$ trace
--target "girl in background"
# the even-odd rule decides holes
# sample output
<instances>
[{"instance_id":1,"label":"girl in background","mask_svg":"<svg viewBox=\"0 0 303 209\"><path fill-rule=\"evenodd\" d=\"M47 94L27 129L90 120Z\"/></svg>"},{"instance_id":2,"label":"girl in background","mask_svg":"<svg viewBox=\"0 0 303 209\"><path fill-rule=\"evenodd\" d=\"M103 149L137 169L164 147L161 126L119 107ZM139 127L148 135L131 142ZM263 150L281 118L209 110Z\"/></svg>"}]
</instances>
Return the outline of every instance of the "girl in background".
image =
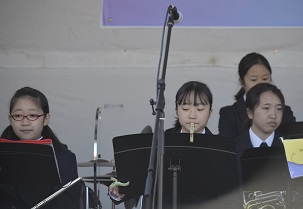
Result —
<instances>
[{"instance_id":1,"label":"girl in background","mask_svg":"<svg viewBox=\"0 0 303 209\"><path fill-rule=\"evenodd\" d=\"M241 135L235 138L239 167L240 176L242 176L241 158L246 150L253 148L257 149L260 147L283 147L283 143L280 139L281 135L277 129L280 125L282 121L285 105L284 97L281 91L274 85L267 83L259 83L254 86L247 92L246 99L247 114L249 119L248 124L249 129L248 129ZM274 172L262 169L270 168L274 169L272 164L267 164L257 170L255 170L249 174L254 177L248 183L252 185L262 185L258 189L259 193L264 192L265 194L270 191L262 191L262 188L266 187L268 179L263 182L269 172ZM302 208L302 203L299 202L301 198L292 195L289 189L285 195L291 195L290 202L286 203L287 208ZM271 174L270 178L273 182L270 184L279 185L283 183L279 177L278 183L275 176L280 174L277 172ZM302 196L302 179L293 185L295 185L294 189ZM275 206L275 201L270 202L270 197L267 202L268 207L285 208L281 206ZM285 182L288 177L284 174ZM289 197L284 197L285 202ZM294 202L294 198L299 201ZM275 192L280 194L279 191L273 191ZM294 207L291 207L287 204L290 204ZM246 202L249 204L250 200Z\"/></svg>"},{"instance_id":2,"label":"girl in background","mask_svg":"<svg viewBox=\"0 0 303 209\"><path fill-rule=\"evenodd\" d=\"M262 55L254 52L248 54L242 58L239 64L238 68L239 80L242 87L239 91L235 96L236 101L233 105L222 107L219 112L219 119L218 130L220 135L228 136L229 137L234 138L242 134L247 128L245 125L248 119L245 105L246 95L250 88L259 83L272 83L272 76L271 78L272 71L271 67L267 59ZM296 120L289 106L285 106L283 110L284 114L281 123L295 122Z\"/></svg>"},{"instance_id":3,"label":"girl in background","mask_svg":"<svg viewBox=\"0 0 303 209\"><path fill-rule=\"evenodd\" d=\"M236 143L237 150L237 154L241 157L244 151L250 148L254 148L262 146L270 147L275 146L282 147L283 145L279 138L282 136L277 130L282 121L284 106L285 108L285 102L284 97L280 90L275 86L271 84L267 83L260 83L251 88L247 95L246 102L247 114L249 119L248 126L251 127L241 135L235 139Z\"/></svg>"}]
</instances>

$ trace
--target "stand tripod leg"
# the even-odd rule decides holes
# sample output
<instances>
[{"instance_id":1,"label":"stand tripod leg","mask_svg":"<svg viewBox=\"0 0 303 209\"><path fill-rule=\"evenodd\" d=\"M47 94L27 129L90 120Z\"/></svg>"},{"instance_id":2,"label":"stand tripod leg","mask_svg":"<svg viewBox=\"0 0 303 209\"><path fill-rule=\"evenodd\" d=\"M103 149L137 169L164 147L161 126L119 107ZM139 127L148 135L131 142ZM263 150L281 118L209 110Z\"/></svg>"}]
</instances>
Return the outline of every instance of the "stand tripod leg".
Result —
<instances>
[{"instance_id":1,"label":"stand tripod leg","mask_svg":"<svg viewBox=\"0 0 303 209\"><path fill-rule=\"evenodd\" d=\"M112 204L112 209L115 209L115 205L113 201Z\"/></svg>"},{"instance_id":2,"label":"stand tripod leg","mask_svg":"<svg viewBox=\"0 0 303 209\"><path fill-rule=\"evenodd\" d=\"M178 176L177 172L173 172L173 209L177 209L177 199L178 183Z\"/></svg>"},{"instance_id":3,"label":"stand tripod leg","mask_svg":"<svg viewBox=\"0 0 303 209\"><path fill-rule=\"evenodd\" d=\"M177 199L178 189L178 172L182 171L181 170L180 161L179 159L179 165L172 165L170 161L170 167L167 169L172 172L172 182L173 180L172 191L173 196L172 199L172 209L177 209L177 205L178 201Z\"/></svg>"},{"instance_id":4,"label":"stand tripod leg","mask_svg":"<svg viewBox=\"0 0 303 209\"><path fill-rule=\"evenodd\" d=\"M85 209L89 209L89 190L87 186L85 188L86 201L85 205Z\"/></svg>"}]
</instances>

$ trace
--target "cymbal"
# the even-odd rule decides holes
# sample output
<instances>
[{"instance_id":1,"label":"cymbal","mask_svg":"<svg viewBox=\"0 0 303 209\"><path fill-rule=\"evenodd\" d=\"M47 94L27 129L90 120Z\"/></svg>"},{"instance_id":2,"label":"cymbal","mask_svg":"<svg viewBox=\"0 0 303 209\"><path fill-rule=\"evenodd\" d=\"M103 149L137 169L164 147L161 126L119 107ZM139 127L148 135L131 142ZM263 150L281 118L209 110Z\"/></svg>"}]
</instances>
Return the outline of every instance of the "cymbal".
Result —
<instances>
[{"instance_id":1,"label":"cymbal","mask_svg":"<svg viewBox=\"0 0 303 209\"><path fill-rule=\"evenodd\" d=\"M97 159L96 162L96 166L99 167L114 167L115 165L115 163L113 162L102 159ZM83 162L77 163L78 168L79 167L94 167L94 160L91 160L87 162Z\"/></svg>"},{"instance_id":2,"label":"cymbal","mask_svg":"<svg viewBox=\"0 0 303 209\"><path fill-rule=\"evenodd\" d=\"M113 181L109 179L112 177L117 177L116 172L111 172L113 173L104 174L106 175L96 176L96 182L103 184L107 186L109 186L112 182ZM90 183L94 183L94 176L87 176L82 178L84 182Z\"/></svg>"}]
</instances>

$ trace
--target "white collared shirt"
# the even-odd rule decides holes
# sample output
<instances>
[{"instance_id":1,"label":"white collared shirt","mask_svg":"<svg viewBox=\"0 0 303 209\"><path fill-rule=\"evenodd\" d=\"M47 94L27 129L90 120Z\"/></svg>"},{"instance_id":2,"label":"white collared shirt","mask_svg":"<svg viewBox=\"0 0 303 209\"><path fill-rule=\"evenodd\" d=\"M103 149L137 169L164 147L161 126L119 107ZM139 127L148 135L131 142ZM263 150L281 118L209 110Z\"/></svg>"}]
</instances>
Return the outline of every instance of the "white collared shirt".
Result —
<instances>
[{"instance_id":1,"label":"white collared shirt","mask_svg":"<svg viewBox=\"0 0 303 209\"><path fill-rule=\"evenodd\" d=\"M269 148L272 145L274 137L275 132L271 132L273 133L264 141L257 136L253 131L251 127L250 126L249 133L250 139L253 146L254 147L259 147L262 142L266 142Z\"/></svg>"}]
</instances>

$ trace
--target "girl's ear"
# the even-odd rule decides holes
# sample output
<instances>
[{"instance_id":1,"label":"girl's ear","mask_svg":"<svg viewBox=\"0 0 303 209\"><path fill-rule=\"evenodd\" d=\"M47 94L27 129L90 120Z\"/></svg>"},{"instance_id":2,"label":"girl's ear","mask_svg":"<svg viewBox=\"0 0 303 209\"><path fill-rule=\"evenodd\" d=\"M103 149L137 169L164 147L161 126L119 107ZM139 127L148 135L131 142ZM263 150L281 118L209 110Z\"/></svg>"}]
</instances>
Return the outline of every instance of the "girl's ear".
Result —
<instances>
[{"instance_id":1,"label":"girl's ear","mask_svg":"<svg viewBox=\"0 0 303 209\"><path fill-rule=\"evenodd\" d=\"M246 112L247 111L248 118L252 120L253 118L253 111L251 109L247 108Z\"/></svg>"},{"instance_id":2,"label":"girl's ear","mask_svg":"<svg viewBox=\"0 0 303 209\"><path fill-rule=\"evenodd\" d=\"M210 114L209 112L208 120L210 118L213 111L213 109L210 109Z\"/></svg>"},{"instance_id":3,"label":"girl's ear","mask_svg":"<svg viewBox=\"0 0 303 209\"><path fill-rule=\"evenodd\" d=\"M244 83L242 79L240 78L239 77L239 81L242 87L244 86Z\"/></svg>"},{"instance_id":4,"label":"girl's ear","mask_svg":"<svg viewBox=\"0 0 303 209\"><path fill-rule=\"evenodd\" d=\"M50 121L50 115L48 112L45 116L44 121L44 126L48 125Z\"/></svg>"},{"instance_id":5,"label":"girl's ear","mask_svg":"<svg viewBox=\"0 0 303 209\"><path fill-rule=\"evenodd\" d=\"M13 120L11 116L9 115L8 114L8 119L11 125L11 121Z\"/></svg>"}]
</instances>

